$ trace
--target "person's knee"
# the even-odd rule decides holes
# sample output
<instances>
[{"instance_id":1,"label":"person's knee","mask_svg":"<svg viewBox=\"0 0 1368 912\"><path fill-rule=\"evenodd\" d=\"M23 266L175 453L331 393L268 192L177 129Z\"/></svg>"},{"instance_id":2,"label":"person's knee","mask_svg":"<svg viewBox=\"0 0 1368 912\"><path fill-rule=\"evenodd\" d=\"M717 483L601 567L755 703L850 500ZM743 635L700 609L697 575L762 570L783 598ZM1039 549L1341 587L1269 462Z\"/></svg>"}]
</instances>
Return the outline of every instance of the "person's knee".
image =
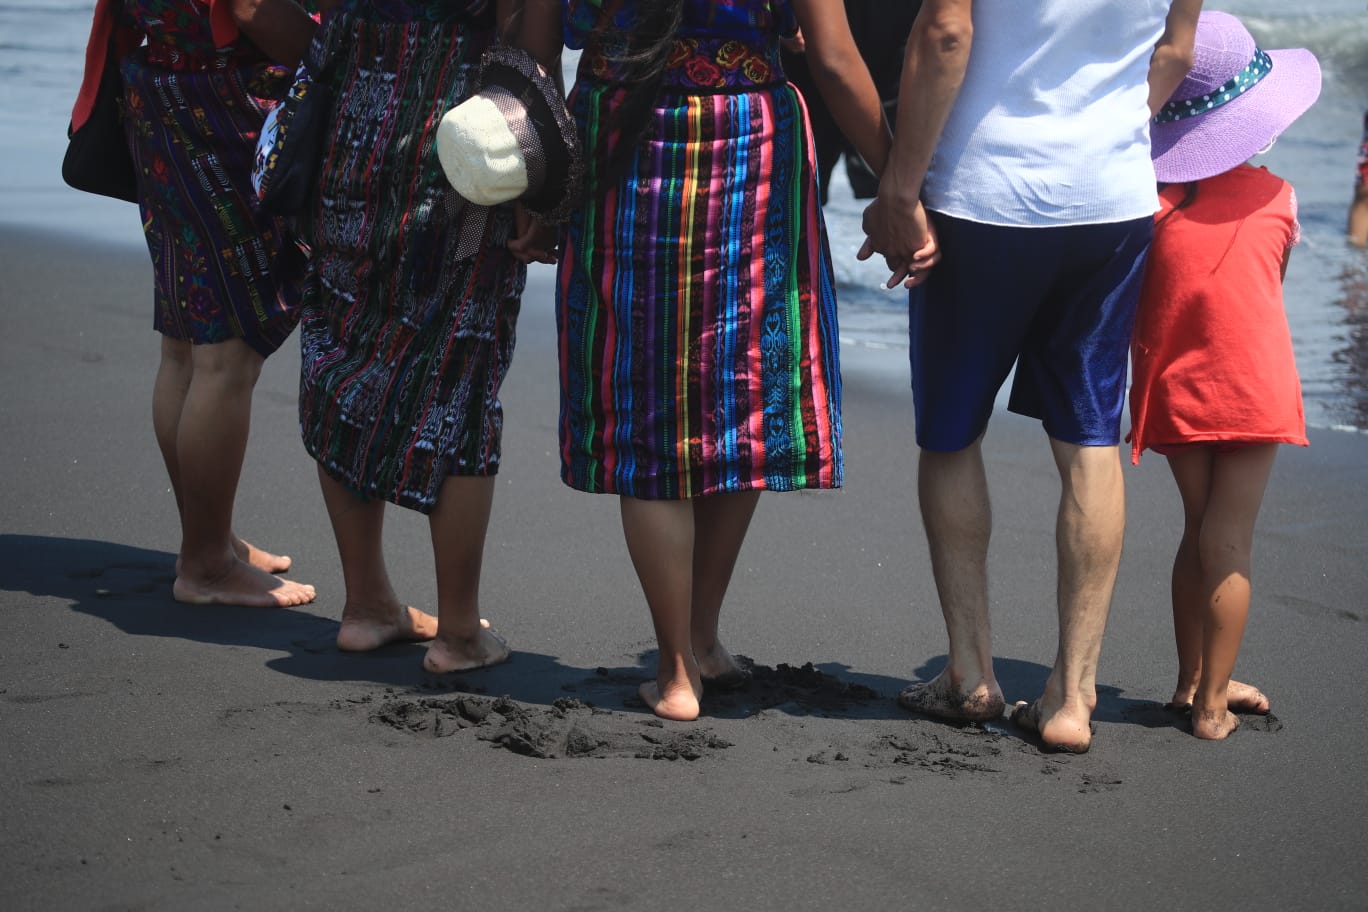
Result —
<instances>
[{"instance_id":1,"label":"person's knee","mask_svg":"<svg viewBox=\"0 0 1368 912\"><path fill-rule=\"evenodd\" d=\"M253 387L259 377L264 361L263 356L240 339L231 339L223 342L194 346L192 351L193 369L196 379L211 380L228 385Z\"/></svg>"}]
</instances>

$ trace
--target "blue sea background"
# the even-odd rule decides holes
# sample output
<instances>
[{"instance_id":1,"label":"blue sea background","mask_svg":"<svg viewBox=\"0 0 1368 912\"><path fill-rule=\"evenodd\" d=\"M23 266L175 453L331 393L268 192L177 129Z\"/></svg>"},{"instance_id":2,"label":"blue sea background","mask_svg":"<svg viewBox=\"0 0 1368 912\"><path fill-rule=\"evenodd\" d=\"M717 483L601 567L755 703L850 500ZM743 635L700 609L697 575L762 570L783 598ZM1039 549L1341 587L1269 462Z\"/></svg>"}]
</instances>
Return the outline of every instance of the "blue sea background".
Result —
<instances>
[{"instance_id":1,"label":"blue sea background","mask_svg":"<svg viewBox=\"0 0 1368 912\"><path fill-rule=\"evenodd\" d=\"M1318 103L1283 135L1271 151L1256 160L1293 183L1297 193L1304 239L1292 258L1286 281L1287 310L1301 375L1309 425L1361 432L1368 430L1368 254L1345 244L1344 231L1368 94L1368 6L1361 0L1227 0L1204 5L1240 16L1264 48L1307 47L1319 57L1325 84ZM63 185L59 173L71 105L78 87L94 2L63 0L0 0L0 225L40 231L59 231L94 241L129 245L130 255L146 257L136 208L130 205L77 192ZM906 351L905 294L879 287L886 274L877 264L856 262L863 202L854 200L839 167L826 210L840 295L843 356L848 362L876 349Z\"/></svg>"}]
</instances>

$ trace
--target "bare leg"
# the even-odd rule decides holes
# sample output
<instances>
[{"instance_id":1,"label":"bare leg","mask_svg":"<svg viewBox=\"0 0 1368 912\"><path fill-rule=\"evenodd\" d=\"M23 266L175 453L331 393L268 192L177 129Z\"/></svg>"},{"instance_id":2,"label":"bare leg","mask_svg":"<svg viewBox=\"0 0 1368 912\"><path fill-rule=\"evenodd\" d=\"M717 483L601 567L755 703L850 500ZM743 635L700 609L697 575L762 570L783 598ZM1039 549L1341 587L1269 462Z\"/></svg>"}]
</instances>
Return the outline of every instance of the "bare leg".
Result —
<instances>
[{"instance_id":1,"label":"bare leg","mask_svg":"<svg viewBox=\"0 0 1368 912\"><path fill-rule=\"evenodd\" d=\"M182 541L173 595L178 601L201 604L230 604L261 607L291 606L307 603L315 597L314 587L272 576L238 557L233 548L232 520L233 506L249 433L252 392L264 359L239 339L191 348L191 374L175 436L175 459L181 506ZM159 435L164 427L164 416L153 416Z\"/></svg>"},{"instance_id":2,"label":"bare leg","mask_svg":"<svg viewBox=\"0 0 1368 912\"><path fill-rule=\"evenodd\" d=\"M437 618L401 603L393 590L383 552L383 527L385 503L379 500L364 500L329 475L319 465L318 474L325 504L332 526L342 568L346 595L336 642L340 650L357 652L374 650L392 642L429 641L437 633Z\"/></svg>"},{"instance_id":3,"label":"bare leg","mask_svg":"<svg viewBox=\"0 0 1368 912\"><path fill-rule=\"evenodd\" d=\"M704 684L730 688L744 682L746 674L718 638L720 611L747 531L760 497L760 491L746 491L693 499L694 528L691 621L691 639L693 652Z\"/></svg>"},{"instance_id":4,"label":"bare leg","mask_svg":"<svg viewBox=\"0 0 1368 912\"><path fill-rule=\"evenodd\" d=\"M1210 455L1210 481L1200 530L1199 547L1204 597L1201 607L1203 630L1201 675L1192 699L1192 730L1199 739L1224 739L1240 724L1231 710L1232 694L1267 709L1267 700L1256 690L1231 679L1248 614L1250 593L1250 559L1255 522L1276 455L1276 444L1245 447L1233 453ZM1189 462L1198 458L1185 453L1170 460L1185 501L1197 494L1190 491Z\"/></svg>"},{"instance_id":5,"label":"bare leg","mask_svg":"<svg viewBox=\"0 0 1368 912\"><path fill-rule=\"evenodd\" d=\"M906 709L949 719L983 721L1000 717L1004 707L1002 692L994 676L989 618L987 560L992 518L980 438L968 448L952 453L921 451L918 482L920 506L930 548L932 566L949 640L949 666L931 682L906 688L899 697L899 703Z\"/></svg>"},{"instance_id":6,"label":"bare leg","mask_svg":"<svg viewBox=\"0 0 1368 912\"><path fill-rule=\"evenodd\" d=\"M641 685L640 696L655 713L663 718L687 721L697 718L702 691L701 673L693 650L691 616L695 534L694 504L688 500L676 501L646 500L624 496L619 501L625 539L652 616L659 652L656 680Z\"/></svg>"},{"instance_id":7,"label":"bare leg","mask_svg":"<svg viewBox=\"0 0 1368 912\"><path fill-rule=\"evenodd\" d=\"M1204 580L1199 545L1203 522L1211 491L1213 458L1211 449L1198 447L1168 458L1183 501L1185 527L1178 554L1175 558L1173 584L1173 613L1179 664L1178 679L1169 709L1190 710L1202 673L1205 618L1208 590ZM1255 687L1232 679L1228 683L1226 695L1227 706L1232 712L1268 713L1270 706L1268 698Z\"/></svg>"},{"instance_id":8,"label":"bare leg","mask_svg":"<svg viewBox=\"0 0 1368 912\"><path fill-rule=\"evenodd\" d=\"M1354 198L1349 209L1347 231L1347 237L1350 243L1360 247L1368 246L1368 180L1356 186Z\"/></svg>"},{"instance_id":9,"label":"bare leg","mask_svg":"<svg viewBox=\"0 0 1368 912\"><path fill-rule=\"evenodd\" d=\"M510 651L505 641L480 621L479 594L483 555L496 481L494 476L450 476L442 484L436 507L428 517L436 567L439 629L423 660L423 670L438 674L469 671L497 664L509 659Z\"/></svg>"},{"instance_id":10,"label":"bare leg","mask_svg":"<svg viewBox=\"0 0 1368 912\"><path fill-rule=\"evenodd\" d=\"M1051 447L1061 479L1061 496L1057 518L1058 596L1059 632L1057 657L1043 694L1033 705L1019 704L1012 718L1025 727L1036 729L1047 748L1082 753L1089 749L1091 741L1090 719L1096 705L1095 680L1102 641L1121 554L1125 517L1125 501L1118 446L1084 447L1051 439Z\"/></svg>"}]
</instances>

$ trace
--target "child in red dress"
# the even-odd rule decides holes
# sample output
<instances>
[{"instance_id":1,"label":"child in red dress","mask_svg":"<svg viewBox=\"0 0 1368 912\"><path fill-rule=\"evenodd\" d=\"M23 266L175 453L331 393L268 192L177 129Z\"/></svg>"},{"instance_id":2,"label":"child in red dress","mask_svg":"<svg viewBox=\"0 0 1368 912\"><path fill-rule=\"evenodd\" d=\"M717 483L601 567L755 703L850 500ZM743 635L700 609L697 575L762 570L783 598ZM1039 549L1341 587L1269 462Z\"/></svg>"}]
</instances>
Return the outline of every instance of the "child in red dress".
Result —
<instances>
[{"instance_id":1,"label":"child in red dress","mask_svg":"<svg viewBox=\"0 0 1368 912\"><path fill-rule=\"evenodd\" d=\"M1172 571L1172 603L1179 670L1171 708L1191 711L1192 733L1204 739L1224 739L1240 724L1235 712L1268 713L1269 701L1257 688L1231 679L1247 616L1250 598L1250 558L1255 521L1280 442L1307 446L1299 380L1282 299L1282 281L1291 249L1299 240L1295 195L1288 182L1248 163L1317 99L1321 72L1314 56L1304 49L1261 51L1239 20L1223 12L1201 14L1191 72L1154 120L1151 141L1162 201L1133 338L1131 404L1133 463L1147 447L1167 457L1184 505L1184 528Z\"/></svg>"}]
</instances>

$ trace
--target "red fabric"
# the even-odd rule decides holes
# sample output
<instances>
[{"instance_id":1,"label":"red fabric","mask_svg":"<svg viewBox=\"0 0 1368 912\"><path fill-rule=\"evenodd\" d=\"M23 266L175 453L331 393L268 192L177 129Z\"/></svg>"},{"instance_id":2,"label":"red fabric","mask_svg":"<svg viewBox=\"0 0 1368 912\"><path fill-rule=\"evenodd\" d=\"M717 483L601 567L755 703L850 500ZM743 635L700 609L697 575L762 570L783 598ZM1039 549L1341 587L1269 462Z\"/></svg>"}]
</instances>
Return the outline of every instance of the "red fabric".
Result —
<instances>
[{"instance_id":1,"label":"red fabric","mask_svg":"<svg viewBox=\"0 0 1368 912\"><path fill-rule=\"evenodd\" d=\"M1295 198L1290 184L1265 169L1244 165L1198 183L1195 201L1164 218L1183 198L1185 186L1172 184L1161 193L1161 209L1137 316L1132 348L1133 381L1130 394L1132 459L1136 464L1146 446L1219 441L1277 442L1307 445L1300 385L1282 295L1281 268L1286 252L1299 238Z\"/></svg>"},{"instance_id":2,"label":"red fabric","mask_svg":"<svg viewBox=\"0 0 1368 912\"><path fill-rule=\"evenodd\" d=\"M97 0L92 24L92 28L86 51L83 80L71 115L71 130L77 129L86 122L93 107L105 65L111 32L116 26L114 0ZM135 29L119 28L116 40L116 50L120 57L132 51L141 43L142 37Z\"/></svg>"},{"instance_id":3,"label":"red fabric","mask_svg":"<svg viewBox=\"0 0 1368 912\"><path fill-rule=\"evenodd\" d=\"M226 47L234 43L239 36L240 32L232 13L232 0L210 0L210 19L214 44L220 48Z\"/></svg>"}]
</instances>

